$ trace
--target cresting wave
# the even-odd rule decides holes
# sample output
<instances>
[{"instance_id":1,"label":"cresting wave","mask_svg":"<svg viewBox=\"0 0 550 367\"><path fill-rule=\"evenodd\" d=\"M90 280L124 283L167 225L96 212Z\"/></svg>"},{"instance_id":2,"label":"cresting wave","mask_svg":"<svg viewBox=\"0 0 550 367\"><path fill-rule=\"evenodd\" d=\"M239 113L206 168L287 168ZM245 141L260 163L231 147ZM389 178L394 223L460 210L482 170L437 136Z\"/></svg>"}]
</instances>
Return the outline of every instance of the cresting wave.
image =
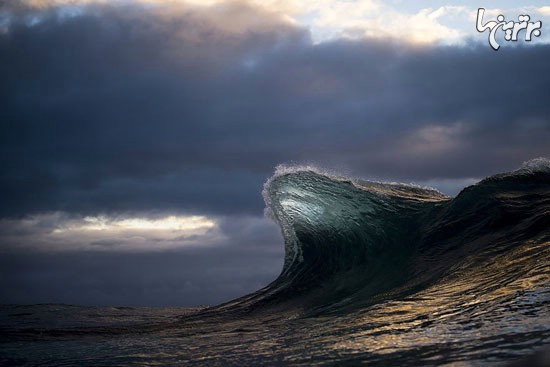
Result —
<instances>
[{"instance_id":1,"label":"cresting wave","mask_svg":"<svg viewBox=\"0 0 550 367\"><path fill-rule=\"evenodd\" d=\"M274 175L265 184L263 194L266 204L266 214L280 225L285 244L285 260L281 275L269 286L253 294L223 305L222 309L244 308L249 310L288 303L301 306L306 315L348 311L394 297L411 294L440 281L443 277L456 275L458 268L463 273L489 261L498 254L524 253L517 250L526 246L540 249L542 259L548 260L548 242L550 238L550 160L539 157L526 163L516 171L492 176L464 189L454 198L446 196L434 189L404 184L375 182L336 176L308 166L291 167L279 165ZM514 274L503 265L499 271L504 278L521 276L521 268Z\"/></svg>"}]
</instances>

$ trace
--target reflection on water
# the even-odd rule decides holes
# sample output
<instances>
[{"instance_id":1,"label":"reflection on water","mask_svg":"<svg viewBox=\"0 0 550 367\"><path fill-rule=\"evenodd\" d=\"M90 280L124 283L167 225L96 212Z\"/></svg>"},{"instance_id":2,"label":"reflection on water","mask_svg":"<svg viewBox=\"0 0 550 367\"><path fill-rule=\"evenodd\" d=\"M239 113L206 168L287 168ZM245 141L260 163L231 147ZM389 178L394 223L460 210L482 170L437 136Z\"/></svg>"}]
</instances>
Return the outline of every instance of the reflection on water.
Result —
<instances>
[{"instance_id":1,"label":"reflection on water","mask_svg":"<svg viewBox=\"0 0 550 367\"><path fill-rule=\"evenodd\" d=\"M355 365L361 362L371 365L448 365L458 366L497 365L532 354L550 342L550 280L548 274L549 246L548 242L537 245L529 244L515 249L514 257L507 254L496 256L486 264L458 271L425 289L398 300L390 300L348 313L310 317L293 314L297 309L275 312L258 312L236 316L219 312L201 313L201 309L161 308L98 308L54 305L2 306L1 320L3 328L0 347L0 364L87 365L156 365L185 364L201 366L232 365ZM515 271L502 273L502 264Z\"/></svg>"}]
</instances>

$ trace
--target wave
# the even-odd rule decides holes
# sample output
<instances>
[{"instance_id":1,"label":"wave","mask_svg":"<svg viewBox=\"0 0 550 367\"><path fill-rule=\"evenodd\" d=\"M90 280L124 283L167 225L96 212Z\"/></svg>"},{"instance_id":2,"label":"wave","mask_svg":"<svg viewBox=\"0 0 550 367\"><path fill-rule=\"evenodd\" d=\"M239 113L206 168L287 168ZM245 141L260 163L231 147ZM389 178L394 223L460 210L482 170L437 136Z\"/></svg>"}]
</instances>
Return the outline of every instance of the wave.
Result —
<instances>
[{"instance_id":1,"label":"wave","mask_svg":"<svg viewBox=\"0 0 550 367\"><path fill-rule=\"evenodd\" d=\"M445 195L434 189L412 185L361 180L340 176L309 166L280 166L264 186L263 193L267 215L279 224L285 241L285 257L283 269L279 277L267 287L253 294L222 305L221 309L242 309L251 310L290 303L300 306L307 314L348 311L391 298L413 293L461 270L472 269L500 254L516 252L515 256L520 257L534 247L547 254L548 246L539 249L538 244L548 244L550 237L550 160L539 158L527 162L518 170L489 177L463 190L454 198ZM498 270L505 277L514 276L504 267Z\"/></svg>"}]
</instances>

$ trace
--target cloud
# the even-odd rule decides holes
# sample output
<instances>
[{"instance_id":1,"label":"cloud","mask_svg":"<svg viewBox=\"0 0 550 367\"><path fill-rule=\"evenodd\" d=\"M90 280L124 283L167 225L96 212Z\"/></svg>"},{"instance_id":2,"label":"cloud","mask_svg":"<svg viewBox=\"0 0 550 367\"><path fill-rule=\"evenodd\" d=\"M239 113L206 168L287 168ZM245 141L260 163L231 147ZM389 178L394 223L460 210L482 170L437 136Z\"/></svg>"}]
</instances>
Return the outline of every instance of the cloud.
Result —
<instances>
[{"instance_id":1,"label":"cloud","mask_svg":"<svg viewBox=\"0 0 550 367\"><path fill-rule=\"evenodd\" d=\"M436 9L424 8L415 13L405 13L395 8L376 1L342 2L325 1L320 3L316 1L314 7L308 7L308 14L316 14L311 23L314 39L321 41L331 39L343 37L350 38L391 38L408 42L425 44L443 41L447 43L455 43L462 39L464 35L461 31L448 27L440 22L440 18L445 15L460 15L467 12L464 7L445 6Z\"/></svg>"},{"instance_id":2,"label":"cloud","mask_svg":"<svg viewBox=\"0 0 550 367\"><path fill-rule=\"evenodd\" d=\"M279 251L283 243L278 237L279 229L275 223L261 216L232 215L215 217L170 215L155 213L141 213L140 217L131 214L112 216L107 215L91 216L84 216L61 212L51 212L16 218L0 218L0 253L20 252L105 252L161 252L185 249L214 249L230 246L245 249L252 246L257 249L268 243Z\"/></svg>"},{"instance_id":3,"label":"cloud","mask_svg":"<svg viewBox=\"0 0 550 367\"><path fill-rule=\"evenodd\" d=\"M2 170L0 180L1 216L18 216L55 211L84 215L160 211L184 215L260 214L262 210L261 186L279 162L308 162L365 177L399 180L462 179L513 169L529 158L548 155L550 109L544 98L550 77L546 70L550 47L546 45L517 46L495 53L486 44L460 47L420 47L380 39L343 40L314 44L307 29L288 22L277 14L239 3L192 8L162 7L89 5L86 11L64 18L53 11L42 11L40 21L30 25L23 10L13 14L8 32L0 37L0 68L2 108L0 115ZM227 20L229 15L243 11L250 20L243 28Z\"/></svg>"},{"instance_id":4,"label":"cloud","mask_svg":"<svg viewBox=\"0 0 550 367\"><path fill-rule=\"evenodd\" d=\"M55 212L27 216L22 218L0 219L0 252L4 253L18 251L57 252L77 252L81 251L96 252L158 252L182 249L211 249L230 246L236 248L245 247L252 243L258 249L265 241L266 232L271 240L277 237L278 227L264 217L235 215L218 217L161 215L157 213L141 213L141 218L130 214L114 216L102 215L93 217L76 215L62 212ZM277 243L270 244L279 247Z\"/></svg>"},{"instance_id":5,"label":"cloud","mask_svg":"<svg viewBox=\"0 0 550 367\"><path fill-rule=\"evenodd\" d=\"M311 31L312 39L317 43L342 38L361 39L365 37L376 38L388 38L420 44L463 44L474 38L481 40L475 28L478 4L462 5L443 4L438 7L428 7L402 3L397 1L382 2L375 0L348 1L344 0L116 0L112 1L98 0L26 0L10 7L15 8L27 7L40 10L58 7L64 15L77 14L90 5L126 5L131 4L145 6L151 9L164 9L166 15L186 9L204 10L215 15L220 8L238 8L240 4L242 9L223 19L216 18L219 28L231 32L237 29L249 29L251 24L265 17L250 17L250 13L243 11L248 8L270 15L270 17L307 28ZM485 15L495 17L500 14L507 14L509 20L520 14L537 13L544 18L550 15L545 7L525 6L518 7L515 3L501 4L504 9L487 7ZM544 34L534 42L548 42L548 38Z\"/></svg>"}]
</instances>

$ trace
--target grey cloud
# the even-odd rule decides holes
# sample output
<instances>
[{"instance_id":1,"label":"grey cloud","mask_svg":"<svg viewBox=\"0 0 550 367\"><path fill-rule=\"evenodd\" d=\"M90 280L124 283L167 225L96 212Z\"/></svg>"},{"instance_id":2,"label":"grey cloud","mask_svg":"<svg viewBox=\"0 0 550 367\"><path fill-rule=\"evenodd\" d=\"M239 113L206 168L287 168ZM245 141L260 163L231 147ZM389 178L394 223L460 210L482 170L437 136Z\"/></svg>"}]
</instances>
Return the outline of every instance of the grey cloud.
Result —
<instances>
[{"instance_id":1,"label":"grey cloud","mask_svg":"<svg viewBox=\"0 0 550 367\"><path fill-rule=\"evenodd\" d=\"M129 214L112 216L88 217L57 212L30 216L22 218L0 219L0 253L8 253L21 251L42 252L80 252L85 251L134 252L158 252L182 249L209 249L215 253L217 248L230 246L235 249L241 249L244 253L250 247L281 255L282 251L279 227L272 221L264 217L237 215L193 218L186 217L168 218L168 222L177 220L184 225L180 229L176 226L154 229L147 225L133 226L128 224L128 220L151 221L157 219L166 225L167 212L161 216L157 213L139 213L139 217Z\"/></svg>"},{"instance_id":2,"label":"grey cloud","mask_svg":"<svg viewBox=\"0 0 550 367\"><path fill-rule=\"evenodd\" d=\"M547 70L550 45L512 47L496 54L484 44L470 47L416 47L381 41L338 41L312 45L307 30L288 24L276 16L241 4L200 10L164 8L165 12L136 6L90 6L78 16L62 17L54 9L41 12L41 21L31 26L23 21L30 10L3 8L12 13L9 31L0 35L0 99L0 146L2 171L0 179L1 216L12 216L51 210L85 213L159 210L217 214L242 213L259 214L263 205L259 191L275 165L282 162L311 162L368 177L420 181L477 177L515 168L526 159L549 154L550 110L545 93L550 87L550 75ZM243 13L250 23L228 23L229 15Z\"/></svg>"}]
</instances>

